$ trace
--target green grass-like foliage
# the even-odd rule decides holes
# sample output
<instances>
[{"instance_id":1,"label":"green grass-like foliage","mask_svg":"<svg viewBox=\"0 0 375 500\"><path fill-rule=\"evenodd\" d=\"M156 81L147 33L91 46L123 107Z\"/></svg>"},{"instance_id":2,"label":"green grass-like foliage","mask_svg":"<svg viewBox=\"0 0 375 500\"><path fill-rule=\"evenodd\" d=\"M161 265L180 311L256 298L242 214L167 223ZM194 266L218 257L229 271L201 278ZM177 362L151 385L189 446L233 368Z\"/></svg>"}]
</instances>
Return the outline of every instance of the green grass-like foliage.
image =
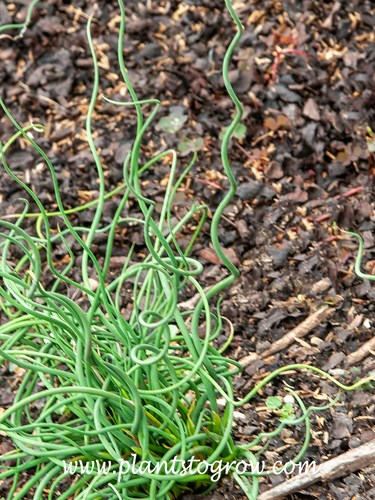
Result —
<instances>
[{"instance_id":1,"label":"green grass-like foliage","mask_svg":"<svg viewBox=\"0 0 375 500\"><path fill-rule=\"evenodd\" d=\"M122 184L112 192L106 192L103 168L93 140L92 117L99 94L99 70L88 22L87 35L94 63L94 83L86 124L87 138L99 181L98 199L75 209L64 210L53 165L29 131L43 132L43 125L19 126L1 99L0 104L17 131L0 149L3 168L25 191L38 207L38 213L31 213L27 202L16 223L1 219L0 289L1 307L9 320L0 327L0 358L25 371L13 404L0 417L0 431L12 440L15 449L0 457L0 479L12 478L7 500L21 500L32 495L34 499L161 499L176 498L183 490L206 491L214 485L208 474L128 473L117 480L121 460L149 461L154 464L195 457L210 463L219 460L227 462L243 458L256 465L259 454L251 451L260 444L265 446L288 425L306 424L306 438L294 461L302 459L310 438L309 414L316 408L307 408L295 392L297 417L284 418L274 432L258 436L246 445L236 445L231 436L235 408L249 401L275 377L292 369L308 369L325 377L343 389L352 390L366 383L368 379L346 387L315 367L302 365L286 366L268 375L242 400L234 401L233 377L242 370L239 364L225 357L212 344L222 329L219 294L238 277L238 270L225 256L218 240L218 226L223 212L235 193L236 183L228 159L229 141L241 119L242 107L228 79L228 68L232 54L241 36L242 26L229 0L224 1L237 27L237 32L227 51L223 65L224 83L237 111L222 140L221 158L230 186L211 221L211 242L228 271L224 279L204 291L198 280L204 266L189 255L206 218L206 206L194 205L174 227L171 222L174 195L194 164L196 155L182 174L177 176L177 154L170 149L141 164L140 153L143 135L156 115L160 104L156 99L139 101L126 72L122 51L125 25L124 4L120 0L121 24L118 47L118 59L123 79L131 96L131 102L107 101L116 106L134 106L137 114L137 130L131 152L124 158ZM49 166L58 210L48 214L37 195L13 172L6 159L7 150L22 136ZM128 221L142 226L149 255L131 265L131 251L120 274L113 279L109 272L116 229ZM170 175L160 216L155 217L154 201L142 195L141 178L151 167L166 157L170 159ZM67 480L63 462L90 462L96 460L113 463L110 472L100 476L85 474ZM187 313L179 308L179 294L188 284L201 296L197 305ZM257 498L259 476L233 474L249 498ZM116 195L120 201L110 226L102 227L104 201ZM89 209L94 210L90 227L74 227L70 215ZM198 222L185 251L179 247L178 233L194 220ZM98 234L106 236L107 253L102 262L93 252L93 245ZM53 256L57 245L65 245L68 262L63 270L54 265ZM132 315L126 320L122 311L128 287L132 287ZM34 236L21 227L30 216L36 219ZM135 201L143 216L139 219L130 215L128 201ZM15 266L11 264L14 247L23 255ZM58 231L51 230L51 216L59 219ZM79 252L71 250L66 237L73 238ZM204 338L199 335L200 325L206 325ZM225 399L224 409L218 405L218 397ZM41 283L53 283L46 289Z\"/></svg>"}]
</instances>

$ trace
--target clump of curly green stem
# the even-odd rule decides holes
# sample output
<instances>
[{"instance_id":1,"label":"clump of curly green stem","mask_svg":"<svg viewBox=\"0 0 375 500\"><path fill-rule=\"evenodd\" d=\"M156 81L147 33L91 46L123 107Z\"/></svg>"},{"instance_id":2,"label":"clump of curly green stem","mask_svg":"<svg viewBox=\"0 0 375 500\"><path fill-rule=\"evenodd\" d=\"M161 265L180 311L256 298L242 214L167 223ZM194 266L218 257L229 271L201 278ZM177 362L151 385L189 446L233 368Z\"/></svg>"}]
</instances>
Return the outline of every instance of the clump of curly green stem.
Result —
<instances>
[{"instance_id":1,"label":"clump of curly green stem","mask_svg":"<svg viewBox=\"0 0 375 500\"><path fill-rule=\"evenodd\" d=\"M0 219L0 287L1 307L9 319L0 328L0 358L23 370L23 377L12 405L0 415L0 431L12 440L14 449L0 457L0 479L13 479L7 500L21 500L32 494L34 499L161 499L176 498L184 490L204 491L214 487L210 474L195 469L184 475L181 464L175 474L156 467L161 463L172 464L175 458L187 461L193 457L211 464L218 460L229 463L243 457L256 464L261 453L285 426L305 425L305 440L293 462L302 458L309 444L311 412L322 408L306 408L302 400L292 391L299 409L299 417L282 421L273 432L261 433L249 443L238 445L231 438L235 409L252 400L262 388L276 377L294 370L307 369L326 378L344 390L353 390L368 382L369 378L347 387L318 368L297 364L283 367L267 375L241 400L234 400L233 377L241 372L240 364L222 356L224 348L216 349L212 343L223 330L219 299L214 309L211 302L238 277L238 270L227 258L219 243L218 228L223 212L235 194L236 182L229 164L228 152L231 136L242 116L242 107L229 81L228 70L232 54L241 36L242 26L229 0L224 2L238 30L225 54L223 76L226 88L236 108L235 116L225 133L221 148L222 162L230 187L214 214L211 224L211 238L214 249L228 271L227 275L208 290L203 290L198 278L204 266L189 255L206 219L207 208L195 203L174 227L172 221L174 195L195 163L196 155L181 175L177 176L177 156L175 150L166 150L141 165L140 150L144 134L157 113L160 103L157 99L139 100L129 79L123 57L125 15L123 1L119 0L121 20L118 48L120 70L131 97L131 102L106 101L116 106L134 106L137 116L137 130L132 149L123 162L123 183L110 193L106 193L103 167L93 139L92 118L99 91L99 68L91 36L91 17L86 28L94 66L94 84L86 122L87 138L99 181L98 199L79 207L66 211L62 201L54 168L50 160L31 135L30 131L44 131L41 125L19 126L1 99L0 106L18 131L0 149L3 167L12 179L20 185L37 206L38 212L30 213L28 202L16 222ZM49 168L58 210L48 213L37 195L13 171L6 161L6 152L21 136L36 150ZM109 271L116 230L129 223L142 225L148 256L131 264L131 258L137 259L132 248L119 275L113 278ZM170 161L170 174L160 215L155 215L155 202L142 194L141 177L160 161ZM94 476L87 471L68 480L63 465L96 461L112 463L108 473ZM260 474L232 472L249 499L256 499ZM201 298L192 310L183 311L178 300L186 286L195 289ZM149 461L156 468L137 475L131 471L119 476L121 464L133 462L135 456L136 462ZM102 226L102 218L105 200L116 195L120 197L111 225ZM86 209L94 209L90 227L75 226L69 216ZM101 261L93 251L96 236L105 234L107 254ZM66 248L67 263L63 270L53 262L54 249L59 245ZM185 251L178 241L179 232L198 221ZM36 217L36 236L22 229L26 217ZM135 200L143 215L139 218L130 216L129 200ZM133 313L126 320L122 309L131 300ZM15 265L11 263L15 246L23 255ZM51 229L51 217L58 218L58 231ZM74 239L75 250L67 243L67 236ZM198 334L201 325L206 329L203 338ZM218 397L225 399L224 408L218 404ZM133 287L131 297L127 291L130 283ZM79 269L77 260L78 253L82 259ZM50 275L46 280L45 261ZM29 471L26 482L21 475ZM48 289L41 283L52 282ZM145 118L144 108L151 110Z\"/></svg>"}]
</instances>

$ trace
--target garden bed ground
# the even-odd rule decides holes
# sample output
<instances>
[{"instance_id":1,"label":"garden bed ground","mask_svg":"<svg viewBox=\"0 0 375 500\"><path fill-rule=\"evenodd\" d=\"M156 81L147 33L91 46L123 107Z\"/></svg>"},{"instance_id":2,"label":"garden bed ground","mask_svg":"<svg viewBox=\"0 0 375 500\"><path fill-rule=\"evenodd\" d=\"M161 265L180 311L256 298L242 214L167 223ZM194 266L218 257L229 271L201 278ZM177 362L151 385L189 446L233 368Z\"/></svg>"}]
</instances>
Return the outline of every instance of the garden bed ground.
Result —
<instances>
[{"instance_id":1,"label":"garden bed ground","mask_svg":"<svg viewBox=\"0 0 375 500\"><path fill-rule=\"evenodd\" d=\"M375 318L374 289L370 281L358 280L353 271L357 245L331 225L360 232L365 240L365 270L372 274L375 264L375 226L374 205L375 141L367 143L368 127L374 126L375 55L374 12L372 1L265 0L235 3L246 30L231 66L231 81L245 109L246 132L232 141L231 163L240 187L222 222L220 238L229 255L241 270L241 277L224 297L223 313L234 325L235 336L228 354L238 360L254 352L260 356L247 364L242 377L236 381L238 396L245 395L259 377L281 365L304 362L322 368L348 384L375 369L373 352L352 364L350 355L373 337ZM167 147L178 147L185 139L198 140L199 159L188 182L178 196L177 213L194 199L202 200L213 212L228 187L220 164L219 133L230 122L233 106L225 92L220 70L225 50L235 30L221 0L137 2L126 2L128 18L125 45L125 61L139 98L159 98L163 105L155 126L146 135L143 150L145 159ZM23 39L0 38L0 93L19 123L40 122L47 125L45 137L37 138L55 165L65 207L73 207L95 198L98 185L85 139L84 120L92 87L92 65L85 32L92 2L51 0L38 3ZM372 392L345 393L336 407L313 418L313 437L307 457L319 463L375 438L375 400ZM94 117L95 139L105 166L109 191L122 179L122 161L135 135L135 113L129 108L123 112L100 99ZM337 391L330 383L306 373L294 373L279 379L251 404L240 410L235 429L237 439L246 442L256 429L268 430L275 424L264 405L266 395L284 395L283 380L295 388L308 404L324 405ZM101 69L103 94L124 100L126 89L119 77L116 55L119 21L117 1L98 2L92 30ZM375 499L375 468L371 468L325 484L317 484L289 498L346 499ZM49 210L55 209L48 169L22 141L9 153L9 164L34 188ZM307 335L274 354L262 358L262 353L324 304L333 312ZM209 227L207 223L194 253L205 263L204 281L210 286L224 271L209 244ZM10 216L22 209L20 188L1 170L0 175L1 214ZM132 241L140 253L144 247L142 234L135 226L118 238L113 270L120 269ZM161 202L168 174L168 165L158 165L143 184L145 195ZM267 460L290 459L302 436L295 431L278 438ZM10 406L17 379L5 363L0 369L0 409ZM1 24L24 18L27 2L0 3ZM167 133L158 119L171 113L182 115L183 127L175 133ZM226 479L211 499L243 498L232 482ZM14 132L8 119L0 117L0 135L3 141ZM109 223L117 203L115 198L106 203L105 216ZM263 491L284 478L277 476L261 485ZM181 151L180 166L188 163L191 153ZM79 224L86 225L91 214L81 211ZM0 451L6 451L8 443L4 439ZM105 255L105 243L96 250Z\"/></svg>"}]
</instances>

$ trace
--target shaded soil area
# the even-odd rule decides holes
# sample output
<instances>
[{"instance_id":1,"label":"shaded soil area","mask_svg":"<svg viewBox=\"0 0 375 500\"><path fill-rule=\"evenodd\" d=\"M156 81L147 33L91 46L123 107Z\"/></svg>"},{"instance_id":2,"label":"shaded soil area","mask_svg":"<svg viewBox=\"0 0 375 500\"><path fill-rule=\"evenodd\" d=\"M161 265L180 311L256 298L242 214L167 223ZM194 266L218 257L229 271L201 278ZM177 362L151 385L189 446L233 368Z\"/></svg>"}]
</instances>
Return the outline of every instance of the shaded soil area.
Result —
<instances>
[{"instance_id":1,"label":"shaded soil area","mask_svg":"<svg viewBox=\"0 0 375 500\"><path fill-rule=\"evenodd\" d=\"M371 1L264 0L234 3L245 30L230 67L231 82L244 107L243 125L231 142L230 158L239 188L222 221L219 238L233 262L239 266L242 275L224 297L223 314L234 326L234 338L227 355L239 360L254 352L259 355L246 365L243 375L236 380L237 395L242 397L268 372L286 364L303 363L316 365L348 385L375 369L374 346L358 358L350 356L373 338L375 319L374 289L371 281L358 279L353 270L358 245L335 226L363 234L365 251L363 270L372 275L375 267L374 208L375 139L370 128L375 128L375 12ZM136 2L126 1L127 23L124 50L125 62L139 99L156 98L163 103L158 116L146 133L142 151L143 161L170 147L179 149L180 170L190 162L194 142L198 150L198 160L175 202L176 221L193 199L208 205L211 216L229 186L220 161L220 138L233 113L233 105L225 91L221 71L225 50L235 31L222 0ZM98 184L85 133L85 119L93 86L92 62L86 36L86 21L92 9L91 2L41 1L35 8L30 25L21 39L0 38L0 94L19 124L44 123L47 131L36 139L55 166L64 205L68 209L97 198ZM375 438L375 400L373 391L344 393L336 407L312 417L312 438L306 457L319 463ZM285 382L296 390L308 406L324 405L336 394L337 388L317 375L295 371L268 384L261 395L239 410L234 434L239 441L248 442L257 432L274 429L278 419L263 405L266 396L285 396ZM122 164L135 136L136 116L132 108L119 108L99 97L94 115L94 138L104 166L109 191L122 181ZM117 1L98 2L91 29L101 72L101 94L122 101L128 97L117 62L117 44L120 18ZM6 158L19 177L32 187L48 210L56 210L51 179L45 163L21 140L14 145ZM294 495L290 499L375 499L375 464L368 469ZM321 306L332 308L332 313L304 337L266 357L261 354ZM204 285L212 285L225 272L210 244L208 222L193 252L205 264ZM303 438L303 429L291 429L274 439L274 448L264 453L269 463L294 457ZM1 168L0 173L1 216L22 212L22 189ZM155 200L160 211L170 166L162 163L144 175L143 187L145 195ZM144 249L143 233L131 225L117 239L112 272L121 269L133 241L139 253ZM0 409L10 406L16 376L4 365L0 370ZM28 2L0 3L0 24L24 19ZM233 481L225 479L211 500L245 498ZM0 118L0 136L4 143L15 131L3 113ZM110 223L118 203L115 197L106 203L103 223ZM92 211L75 214L77 225L88 225ZM261 492L285 479L283 475L262 481ZM105 241L97 243L97 253L105 255ZM230 330L226 331L218 340L224 343ZM55 257L64 258L64 248ZM182 300L194 300L188 293Z\"/></svg>"}]
</instances>

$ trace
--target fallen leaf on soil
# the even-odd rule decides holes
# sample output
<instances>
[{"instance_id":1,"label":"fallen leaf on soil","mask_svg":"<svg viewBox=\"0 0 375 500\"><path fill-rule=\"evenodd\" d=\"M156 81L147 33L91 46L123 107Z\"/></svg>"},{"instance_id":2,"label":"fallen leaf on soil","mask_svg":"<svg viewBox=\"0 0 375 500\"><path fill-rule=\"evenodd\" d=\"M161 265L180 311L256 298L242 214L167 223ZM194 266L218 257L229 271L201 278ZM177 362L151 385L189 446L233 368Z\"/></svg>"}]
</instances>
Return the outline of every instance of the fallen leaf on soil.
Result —
<instances>
[{"instance_id":1,"label":"fallen leaf on soil","mask_svg":"<svg viewBox=\"0 0 375 500\"><path fill-rule=\"evenodd\" d=\"M279 163L275 161L271 161L265 170L265 173L268 178L276 180L281 179L284 175L284 173Z\"/></svg>"},{"instance_id":2,"label":"fallen leaf on soil","mask_svg":"<svg viewBox=\"0 0 375 500\"><path fill-rule=\"evenodd\" d=\"M212 264L218 265L221 264L221 261L214 250L210 248L205 248L199 251L199 256L203 258ZM225 255L234 265L238 265L239 264L239 260L233 248L223 248L223 251Z\"/></svg>"},{"instance_id":3,"label":"fallen leaf on soil","mask_svg":"<svg viewBox=\"0 0 375 500\"><path fill-rule=\"evenodd\" d=\"M267 130L271 130L276 131L283 128L289 128L291 127L291 123L288 117L284 115L280 115L276 118L270 117L266 117L264 121L264 128Z\"/></svg>"},{"instance_id":4,"label":"fallen leaf on soil","mask_svg":"<svg viewBox=\"0 0 375 500\"><path fill-rule=\"evenodd\" d=\"M288 199L295 202L302 203L306 202L308 199L308 193L305 191L301 190L301 188L297 187L297 188L294 192L290 193L287 195Z\"/></svg>"}]
</instances>

